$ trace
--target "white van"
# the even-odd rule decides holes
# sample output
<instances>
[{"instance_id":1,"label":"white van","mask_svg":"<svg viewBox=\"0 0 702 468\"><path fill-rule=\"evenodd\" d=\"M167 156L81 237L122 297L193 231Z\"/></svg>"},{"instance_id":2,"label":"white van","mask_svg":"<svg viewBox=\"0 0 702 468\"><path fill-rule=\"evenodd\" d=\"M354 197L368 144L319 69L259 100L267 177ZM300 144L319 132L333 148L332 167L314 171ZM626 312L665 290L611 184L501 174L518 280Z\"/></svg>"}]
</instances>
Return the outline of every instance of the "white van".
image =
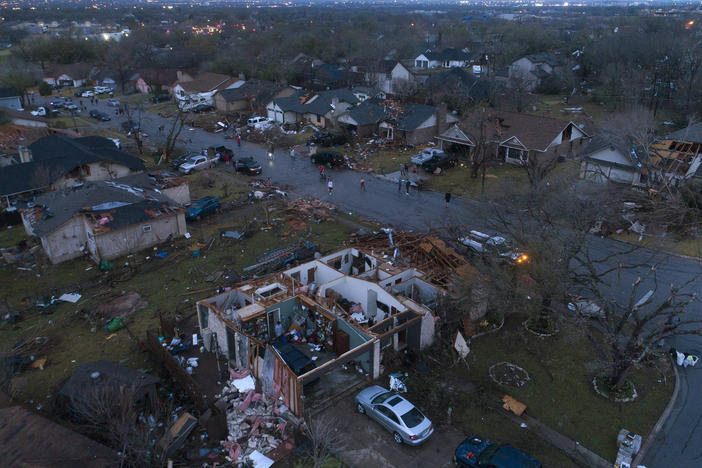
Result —
<instances>
[{"instance_id":1,"label":"white van","mask_svg":"<svg viewBox=\"0 0 702 468\"><path fill-rule=\"evenodd\" d=\"M270 122L268 118L259 116L255 116L250 118L247 120L247 124L250 128L251 127L259 129L268 125Z\"/></svg>"}]
</instances>

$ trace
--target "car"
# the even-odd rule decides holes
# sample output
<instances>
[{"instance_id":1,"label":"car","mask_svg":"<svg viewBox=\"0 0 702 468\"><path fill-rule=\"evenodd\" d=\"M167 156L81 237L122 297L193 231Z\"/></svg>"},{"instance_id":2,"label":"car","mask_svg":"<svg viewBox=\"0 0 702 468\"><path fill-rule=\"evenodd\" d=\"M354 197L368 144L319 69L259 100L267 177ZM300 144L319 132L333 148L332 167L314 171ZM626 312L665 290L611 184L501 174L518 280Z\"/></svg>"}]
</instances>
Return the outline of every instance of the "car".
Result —
<instances>
[{"instance_id":1,"label":"car","mask_svg":"<svg viewBox=\"0 0 702 468\"><path fill-rule=\"evenodd\" d=\"M529 256L515 248L512 242L500 235L491 235L475 230L470 230L467 235L459 237L458 241L470 249L471 251L481 255L494 257L511 264L525 264L529 262Z\"/></svg>"},{"instance_id":2,"label":"car","mask_svg":"<svg viewBox=\"0 0 702 468\"><path fill-rule=\"evenodd\" d=\"M236 161L236 171L244 173L250 175L260 175L262 172L262 166L255 160L251 157L246 158L241 158Z\"/></svg>"},{"instance_id":3,"label":"car","mask_svg":"<svg viewBox=\"0 0 702 468\"><path fill-rule=\"evenodd\" d=\"M83 93L85 93L87 90L84 88L80 88L74 92L74 97L81 97Z\"/></svg>"},{"instance_id":4,"label":"car","mask_svg":"<svg viewBox=\"0 0 702 468\"><path fill-rule=\"evenodd\" d=\"M86 98L93 97L95 96L95 92L89 90L80 94L80 96Z\"/></svg>"},{"instance_id":5,"label":"car","mask_svg":"<svg viewBox=\"0 0 702 468\"><path fill-rule=\"evenodd\" d=\"M322 151L311 155L311 162L315 164L326 165L331 167L338 166L342 166L345 164L345 160L344 155L340 153L335 151Z\"/></svg>"},{"instance_id":6,"label":"car","mask_svg":"<svg viewBox=\"0 0 702 468\"><path fill-rule=\"evenodd\" d=\"M347 138L343 134L335 133L324 131L317 131L306 141L310 144L315 144L321 146L326 146L328 147L345 144L347 142Z\"/></svg>"},{"instance_id":7,"label":"car","mask_svg":"<svg viewBox=\"0 0 702 468\"><path fill-rule=\"evenodd\" d=\"M112 99L108 99L106 102L108 106L113 107L119 108L121 105L121 103L116 99L110 98Z\"/></svg>"},{"instance_id":8,"label":"car","mask_svg":"<svg viewBox=\"0 0 702 468\"><path fill-rule=\"evenodd\" d=\"M166 93L161 93L163 94L158 94L153 97L152 100L153 103L157 103L166 102L171 100L171 98L170 94Z\"/></svg>"},{"instance_id":9,"label":"car","mask_svg":"<svg viewBox=\"0 0 702 468\"><path fill-rule=\"evenodd\" d=\"M112 119L108 115L104 113L94 109L89 112L89 116L97 120L104 121L109 121Z\"/></svg>"},{"instance_id":10,"label":"car","mask_svg":"<svg viewBox=\"0 0 702 468\"><path fill-rule=\"evenodd\" d=\"M57 98L50 101L50 106L54 108L63 108L65 103L67 102L66 98L60 97Z\"/></svg>"},{"instance_id":11,"label":"car","mask_svg":"<svg viewBox=\"0 0 702 468\"><path fill-rule=\"evenodd\" d=\"M181 165L194 156L200 155L198 154L200 153L193 152L189 152L181 155L174 159L169 162L170 167L174 169L178 169Z\"/></svg>"},{"instance_id":12,"label":"car","mask_svg":"<svg viewBox=\"0 0 702 468\"><path fill-rule=\"evenodd\" d=\"M525 453L508 444L497 444L478 436L472 435L465 439L455 450L453 461L456 466L466 468L542 468L542 464Z\"/></svg>"},{"instance_id":13,"label":"car","mask_svg":"<svg viewBox=\"0 0 702 468\"><path fill-rule=\"evenodd\" d=\"M216 162L215 158L200 154L192 157L184 163L179 166L179 171L185 174L190 174L194 170L202 170L214 166Z\"/></svg>"},{"instance_id":14,"label":"car","mask_svg":"<svg viewBox=\"0 0 702 468\"><path fill-rule=\"evenodd\" d=\"M434 148L426 148L416 155L411 157L411 162L417 165L420 165L429 160L436 154L444 154L443 150L438 149Z\"/></svg>"},{"instance_id":15,"label":"car","mask_svg":"<svg viewBox=\"0 0 702 468\"><path fill-rule=\"evenodd\" d=\"M230 160L234 159L234 151L229 148L225 146L219 146L217 147L211 147L213 154L219 154L219 161L223 162L227 160L227 158Z\"/></svg>"},{"instance_id":16,"label":"car","mask_svg":"<svg viewBox=\"0 0 702 468\"><path fill-rule=\"evenodd\" d=\"M213 110L215 108L210 104L205 103L201 103L196 105L190 110L195 113L208 112Z\"/></svg>"},{"instance_id":17,"label":"car","mask_svg":"<svg viewBox=\"0 0 702 468\"><path fill-rule=\"evenodd\" d=\"M253 116L247 120L247 126L258 129L261 129L266 127L270 124L270 120L268 118L259 116Z\"/></svg>"},{"instance_id":18,"label":"car","mask_svg":"<svg viewBox=\"0 0 702 468\"><path fill-rule=\"evenodd\" d=\"M355 404L358 412L366 415L375 420L393 434L393 439L399 444L418 445L426 441L434 431L433 423L425 416L411 403L403 397L396 393L379 386L375 385L362 390L355 398Z\"/></svg>"},{"instance_id":19,"label":"car","mask_svg":"<svg viewBox=\"0 0 702 468\"><path fill-rule=\"evenodd\" d=\"M72 112L80 113L80 109L77 105L70 103L64 108Z\"/></svg>"},{"instance_id":20,"label":"car","mask_svg":"<svg viewBox=\"0 0 702 468\"><path fill-rule=\"evenodd\" d=\"M221 205L219 199L213 196L208 196L195 201L191 204L186 211L185 218L189 221L200 219L201 217L215 212L220 209Z\"/></svg>"},{"instance_id":21,"label":"car","mask_svg":"<svg viewBox=\"0 0 702 468\"><path fill-rule=\"evenodd\" d=\"M444 153L439 153L433 155L430 159L421 164L422 169L427 172L431 173L435 172L437 168L444 169L454 166L454 161L448 154Z\"/></svg>"},{"instance_id":22,"label":"car","mask_svg":"<svg viewBox=\"0 0 702 468\"><path fill-rule=\"evenodd\" d=\"M112 90L108 87L102 86L97 86L95 87L94 88L94 93L99 94L105 94L110 92Z\"/></svg>"}]
</instances>

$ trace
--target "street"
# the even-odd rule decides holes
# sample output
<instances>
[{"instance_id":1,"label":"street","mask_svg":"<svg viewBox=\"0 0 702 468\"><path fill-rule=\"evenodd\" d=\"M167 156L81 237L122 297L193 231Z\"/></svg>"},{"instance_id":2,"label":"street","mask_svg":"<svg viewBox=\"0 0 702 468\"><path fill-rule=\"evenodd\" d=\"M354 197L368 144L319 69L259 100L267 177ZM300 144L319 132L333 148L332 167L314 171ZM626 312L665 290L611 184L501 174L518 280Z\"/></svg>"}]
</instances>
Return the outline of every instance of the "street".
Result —
<instances>
[{"instance_id":1,"label":"street","mask_svg":"<svg viewBox=\"0 0 702 468\"><path fill-rule=\"evenodd\" d=\"M290 157L287 149L277 150L273 159L267 158L265 148L251 143L243 143L240 150L234 140L224 138L223 134L212 134L200 129L185 127L179 139L187 142L188 150L198 151L205 147L225 145L233 149L237 157L252 156L263 165L263 178L269 177L276 183L287 186L290 198L313 197L333 203L344 211L402 229L423 230L458 225L468 225L480 229L489 224L479 215L478 202L454 197L446 208L443 193L413 191L407 196L404 189L399 190L396 182L348 170L328 170L334 184L333 194L328 194L326 182L321 179L315 166L307 159ZM642 463L649 468L697 468L702 465L702 427L702 402L697 396L695 389L702 388L702 367L681 369L681 389L675 408ZM659 284L655 297L663 297L669 284L681 284L694 279L687 287L688 291L702 291L702 265L698 262L642 248L627 255L627 262L634 264L656 264ZM158 128L163 125L168 129L168 120L146 112L141 121L142 128L157 145L166 140L165 132L159 134ZM628 246L617 241L592 236L589 241L592 251L598 256L603 257L610 253L625 250ZM666 348L672 346L685 351L702 350L702 336L681 336L665 344ZM119 128L125 116L116 117L113 109L103 102L96 105L88 105L88 111L95 108L107 113L114 119L109 122L94 122L97 127ZM630 285L643 270L623 270L621 285ZM702 314L702 305L696 301L689 307L688 316L699 318ZM359 465L384 466L378 461L359 457ZM361 190L360 178L365 177L367 190ZM626 295L629 291L617 290L614 295ZM411 463L411 455L406 462Z\"/></svg>"}]
</instances>

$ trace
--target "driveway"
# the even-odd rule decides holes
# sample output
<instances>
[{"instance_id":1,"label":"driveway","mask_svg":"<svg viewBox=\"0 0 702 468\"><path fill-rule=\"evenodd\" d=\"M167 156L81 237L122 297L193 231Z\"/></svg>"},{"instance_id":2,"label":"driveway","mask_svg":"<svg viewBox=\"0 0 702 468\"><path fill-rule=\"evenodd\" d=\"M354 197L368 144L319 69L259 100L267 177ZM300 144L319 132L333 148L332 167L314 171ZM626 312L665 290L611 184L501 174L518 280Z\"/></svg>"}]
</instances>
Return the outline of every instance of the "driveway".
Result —
<instances>
[{"instance_id":1,"label":"driveway","mask_svg":"<svg viewBox=\"0 0 702 468\"><path fill-rule=\"evenodd\" d=\"M417 468L424 467L441 468L454 466L452 460L454 450L466 436L452 428L437 428L426 443L417 447L412 447L395 443L391 434L377 423L366 416L355 412L353 396L347 396L322 413L339 423L339 429L345 436L345 442L346 446L340 455L344 462L352 468Z\"/></svg>"}]
</instances>

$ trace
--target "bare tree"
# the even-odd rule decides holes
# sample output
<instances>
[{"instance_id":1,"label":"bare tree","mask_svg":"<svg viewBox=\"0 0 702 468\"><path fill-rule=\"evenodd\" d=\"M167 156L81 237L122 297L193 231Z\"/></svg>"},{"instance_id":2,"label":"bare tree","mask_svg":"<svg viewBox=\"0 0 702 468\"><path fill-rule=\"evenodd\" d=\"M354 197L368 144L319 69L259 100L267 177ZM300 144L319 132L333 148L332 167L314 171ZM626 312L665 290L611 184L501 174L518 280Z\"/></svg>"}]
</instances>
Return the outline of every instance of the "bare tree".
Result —
<instances>
[{"instance_id":1,"label":"bare tree","mask_svg":"<svg viewBox=\"0 0 702 468\"><path fill-rule=\"evenodd\" d=\"M170 159L174 152L177 140L185 124L185 114L181 108L178 108L177 113L172 117L168 134L167 136L163 155L166 160Z\"/></svg>"},{"instance_id":2,"label":"bare tree","mask_svg":"<svg viewBox=\"0 0 702 468\"><path fill-rule=\"evenodd\" d=\"M339 429L337 421L334 420L326 415L322 414L315 417L308 416L305 422L304 431L309 440L311 445L310 452L310 458L314 468L321 468L325 463L329 456L343 449L344 445L343 434Z\"/></svg>"}]
</instances>

